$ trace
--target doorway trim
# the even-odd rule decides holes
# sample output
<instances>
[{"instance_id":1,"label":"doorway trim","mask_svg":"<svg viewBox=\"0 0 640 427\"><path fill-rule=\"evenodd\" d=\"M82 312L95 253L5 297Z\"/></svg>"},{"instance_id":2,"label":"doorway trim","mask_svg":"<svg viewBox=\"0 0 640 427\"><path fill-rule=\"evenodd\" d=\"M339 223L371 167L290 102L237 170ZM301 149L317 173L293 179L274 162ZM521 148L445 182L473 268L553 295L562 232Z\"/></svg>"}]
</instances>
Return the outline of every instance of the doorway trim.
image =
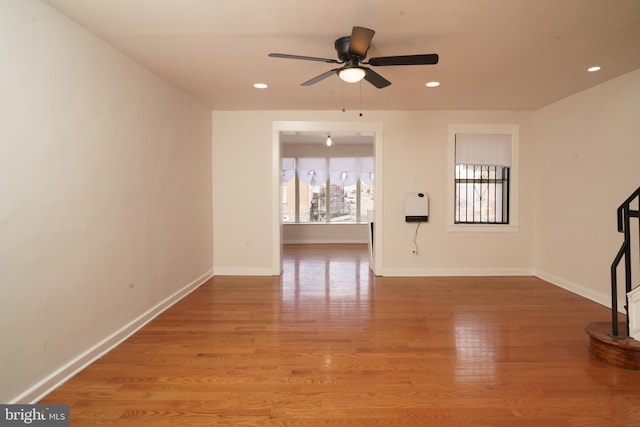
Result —
<instances>
[{"instance_id":1,"label":"doorway trim","mask_svg":"<svg viewBox=\"0 0 640 427\"><path fill-rule=\"evenodd\" d=\"M383 220L382 216L383 210L383 125L379 122L326 122L304 121L274 121L272 128L272 227L272 239L273 243L272 252L272 268L275 276L282 274L282 265L283 227L281 219L281 160L282 146L280 136L281 132L290 132L294 131L307 132L372 132L374 137L375 183L374 212L374 220L375 225L373 233L373 258L371 267L375 275L382 275Z\"/></svg>"}]
</instances>

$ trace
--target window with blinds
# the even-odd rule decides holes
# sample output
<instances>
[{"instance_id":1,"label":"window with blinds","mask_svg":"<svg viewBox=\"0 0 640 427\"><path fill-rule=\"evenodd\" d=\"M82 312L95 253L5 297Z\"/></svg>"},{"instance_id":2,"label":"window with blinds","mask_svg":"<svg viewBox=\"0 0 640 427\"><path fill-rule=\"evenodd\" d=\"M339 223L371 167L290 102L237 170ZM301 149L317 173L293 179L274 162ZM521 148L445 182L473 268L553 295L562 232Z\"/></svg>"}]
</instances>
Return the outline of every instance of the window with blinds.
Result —
<instances>
[{"instance_id":1,"label":"window with blinds","mask_svg":"<svg viewBox=\"0 0 640 427\"><path fill-rule=\"evenodd\" d=\"M374 157L334 157L328 158L320 157L318 158L282 158L282 223L356 223L366 221L368 211L373 210L374 196Z\"/></svg>"},{"instance_id":2,"label":"window with blinds","mask_svg":"<svg viewBox=\"0 0 640 427\"><path fill-rule=\"evenodd\" d=\"M454 220L455 224L509 224L509 183L512 154L511 134L455 134L455 167L454 180L455 198Z\"/></svg>"}]
</instances>

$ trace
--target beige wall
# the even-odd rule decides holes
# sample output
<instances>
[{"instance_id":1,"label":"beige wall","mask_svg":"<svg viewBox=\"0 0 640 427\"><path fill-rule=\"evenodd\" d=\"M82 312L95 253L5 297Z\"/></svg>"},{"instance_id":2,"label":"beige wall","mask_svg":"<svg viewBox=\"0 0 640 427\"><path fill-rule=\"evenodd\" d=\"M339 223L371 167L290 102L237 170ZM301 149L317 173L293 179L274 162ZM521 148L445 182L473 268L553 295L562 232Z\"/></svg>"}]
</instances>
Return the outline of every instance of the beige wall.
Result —
<instances>
[{"instance_id":1,"label":"beige wall","mask_svg":"<svg viewBox=\"0 0 640 427\"><path fill-rule=\"evenodd\" d=\"M272 212L272 203L277 200L272 191L272 161L264 161L273 158L272 129L274 121L340 122L360 120L364 122L382 123L384 136L383 149L383 224L384 234L382 275L465 274L528 274L532 272L533 230L533 112L368 112L360 119L355 113L287 111L213 111L213 120L215 272L223 274L270 274L274 241L273 224L279 220ZM515 232L449 232L446 214L447 192L447 159L448 125L453 123L479 123L518 124L520 129L520 228ZM430 221L422 226L418 234L419 256L411 255L415 225L404 222L404 194L408 191L424 191L430 196ZM241 174L236 168L239 164L245 165ZM254 211L255 205L260 208L259 214Z\"/></svg>"},{"instance_id":2,"label":"beige wall","mask_svg":"<svg viewBox=\"0 0 640 427\"><path fill-rule=\"evenodd\" d=\"M40 2L28 0L3 0L0 4L0 266L0 314L0 402L30 401L113 345L212 273L211 133L211 110L180 92Z\"/></svg>"},{"instance_id":3,"label":"beige wall","mask_svg":"<svg viewBox=\"0 0 640 427\"><path fill-rule=\"evenodd\" d=\"M373 141L372 136L372 142L365 144L335 144L331 147L327 147L323 145L304 143L292 143L282 144L282 157L351 157L360 156L358 157L374 156Z\"/></svg>"},{"instance_id":4,"label":"beige wall","mask_svg":"<svg viewBox=\"0 0 640 427\"><path fill-rule=\"evenodd\" d=\"M368 224L336 223L334 224L284 224L282 239L283 243L299 243L303 244L312 243L361 243L366 244L368 241Z\"/></svg>"},{"instance_id":5,"label":"beige wall","mask_svg":"<svg viewBox=\"0 0 640 427\"><path fill-rule=\"evenodd\" d=\"M536 145L536 194L535 207L536 229L534 266L537 275L604 304L610 304L610 266L622 242L622 235L616 231L616 209L640 184L640 69L543 108L535 113Z\"/></svg>"}]
</instances>

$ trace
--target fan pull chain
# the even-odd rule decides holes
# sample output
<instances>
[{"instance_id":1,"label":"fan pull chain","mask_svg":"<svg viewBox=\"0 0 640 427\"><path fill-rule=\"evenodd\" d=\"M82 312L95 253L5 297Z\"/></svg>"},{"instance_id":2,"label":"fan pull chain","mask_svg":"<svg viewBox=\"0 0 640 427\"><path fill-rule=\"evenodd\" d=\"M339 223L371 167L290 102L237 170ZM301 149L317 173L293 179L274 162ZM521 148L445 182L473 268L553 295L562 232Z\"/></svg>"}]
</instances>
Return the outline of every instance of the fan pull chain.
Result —
<instances>
[{"instance_id":1,"label":"fan pull chain","mask_svg":"<svg viewBox=\"0 0 640 427\"><path fill-rule=\"evenodd\" d=\"M361 117L363 116L362 109L362 79L359 83L359 111L360 109L359 116Z\"/></svg>"},{"instance_id":2,"label":"fan pull chain","mask_svg":"<svg viewBox=\"0 0 640 427\"><path fill-rule=\"evenodd\" d=\"M342 111L343 113L346 112L345 103L345 84L346 83L342 82Z\"/></svg>"},{"instance_id":3,"label":"fan pull chain","mask_svg":"<svg viewBox=\"0 0 640 427\"><path fill-rule=\"evenodd\" d=\"M346 113L346 90L345 92L346 83L342 82L342 107L341 111ZM361 117L363 116L362 107L362 81L361 81L357 84L359 84L359 116Z\"/></svg>"}]
</instances>

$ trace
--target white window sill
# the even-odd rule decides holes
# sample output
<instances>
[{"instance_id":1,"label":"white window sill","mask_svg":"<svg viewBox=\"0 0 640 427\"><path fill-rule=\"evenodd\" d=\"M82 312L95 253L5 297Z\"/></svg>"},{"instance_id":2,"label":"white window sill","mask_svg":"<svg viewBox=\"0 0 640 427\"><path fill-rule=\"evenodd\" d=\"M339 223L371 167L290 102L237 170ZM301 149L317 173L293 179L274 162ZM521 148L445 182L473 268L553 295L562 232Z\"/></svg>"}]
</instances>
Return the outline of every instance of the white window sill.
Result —
<instances>
[{"instance_id":1,"label":"white window sill","mask_svg":"<svg viewBox=\"0 0 640 427\"><path fill-rule=\"evenodd\" d=\"M328 225L365 225L369 223L366 221L361 221L359 222L296 222L284 222L281 224L286 225L319 225L323 226Z\"/></svg>"},{"instance_id":2,"label":"white window sill","mask_svg":"<svg viewBox=\"0 0 640 427\"><path fill-rule=\"evenodd\" d=\"M488 232L492 233L499 232L518 232L520 227L519 225L513 224L494 224L496 225L488 224L448 224L448 232Z\"/></svg>"}]
</instances>

